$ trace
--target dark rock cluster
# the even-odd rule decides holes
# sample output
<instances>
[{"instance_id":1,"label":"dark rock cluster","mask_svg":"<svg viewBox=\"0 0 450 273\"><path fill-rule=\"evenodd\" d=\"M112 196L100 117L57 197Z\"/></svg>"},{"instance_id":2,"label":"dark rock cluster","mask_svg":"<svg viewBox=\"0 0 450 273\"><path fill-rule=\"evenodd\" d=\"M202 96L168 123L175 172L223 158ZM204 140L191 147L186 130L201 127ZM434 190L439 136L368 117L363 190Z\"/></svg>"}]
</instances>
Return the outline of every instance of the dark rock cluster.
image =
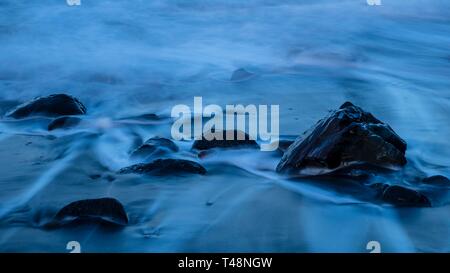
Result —
<instances>
[{"instance_id":1,"label":"dark rock cluster","mask_svg":"<svg viewBox=\"0 0 450 273\"><path fill-rule=\"evenodd\" d=\"M428 207L433 205L430 199L418 189L401 183L374 183L368 181L372 173L378 173L382 170L394 171L403 167L407 162L405 155L407 147L406 142L387 124L350 102L346 102L338 110L332 111L309 130L295 140L279 140L279 150L283 155L275 170L279 173L293 177L327 176L339 183L339 178L344 176L356 179L376 193L380 201L399 206L413 206ZM194 161L176 158L179 148L171 139L156 136L151 138L131 152L130 158L140 163L120 169L119 174L177 175L182 174L197 174L204 175L208 172L202 165ZM79 115L87 114L86 108L77 98L64 94L57 94L44 97L40 97L18 106L5 115L11 118L20 119L35 116L55 117L48 126L48 130L65 129L77 126L81 121ZM101 198L76 201L65 206L55 215L49 226L58 227L83 223L98 223L119 226L127 225L129 221L124 207L118 200L111 198ZM235 130L231 131L210 132L200 140L195 140L190 152L199 152L199 157L209 149L221 149L259 148L257 142L244 132ZM421 179L421 185L450 188L450 180L443 176L437 175ZM253 75L245 70L236 70L231 80L242 80ZM97 174L89 176L94 180L99 179L102 175ZM109 181L114 181L115 177L107 175ZM213 138L218 134L222 136L222 140ZM150 116L145 119L153 119L157 116Z\"/></svg>"},{"instance_id":2,"label":"dark rock cluster","mask_svg":"<svg viewBox=\"0 0 450 273\"><path fill-rule=\"evenodd\" d=\"M325 175L336 178L344 175L362 180L369 178L371 173L375 173L381 170L397 170L407 163L405 155L407 146L405 141L399 136L394 131L389 125L379 120L370 113L347 101L337 110L333 111L326 117L322 119L302 136L298 137L285 151L276 169L277 172L296 177L309 176L321 176ZM405 185L391 185L380 183L370 185L377 191L381 200L399 206L431 206L430 200L422 193ZM446 183L445 179L441 177L426 178L423 183Z\"/></svg>"}]
</instances>

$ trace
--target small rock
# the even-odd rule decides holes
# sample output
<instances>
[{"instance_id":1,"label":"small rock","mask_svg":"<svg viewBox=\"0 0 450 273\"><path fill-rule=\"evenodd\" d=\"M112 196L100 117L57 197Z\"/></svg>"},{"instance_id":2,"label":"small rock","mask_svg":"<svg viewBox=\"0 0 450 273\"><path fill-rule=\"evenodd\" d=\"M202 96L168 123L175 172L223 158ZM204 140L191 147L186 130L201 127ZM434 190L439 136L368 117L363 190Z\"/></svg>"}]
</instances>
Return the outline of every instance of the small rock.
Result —
<instances>
[{"instance_id":1,"label":"small rock","mask_svg":"<svg viewBox=\"0 0 450 273\"><path fill-rule=\"evenodd\" d=\"M254 76L254 73L252 73L242 68L235 70L232 74L232 75L230 79L232 81L241 81L246 80Z\"/></svg>"},{"instance_id":2,"label":"small rock","mask_svg":"<svg viewBox=\"0 0 450 273\"><path fill-rule=\"evenodd\" d=\"M412 206L427 207L431 207L431 203L427 197L421 193L411 189L406 188L401 186L393 185L394 186L389 186L385 188L382 194L382 200L388 202L397 206Z\"/></svg>"},{"instance_id":3,"label":"small rock","mask_svg":"<svg viewBox=\"0 0 450 273\"><path fill-rule=\"evenodd\" d=\"M150 163L146 163L136 164L119 170L120 174L134 173L141 174L166 175L174 174L187 173L201 174L202 175L206 174L206 169L198 163L192 161L180 159L158 159Z\"/></svg>"},{"instance_id":4,"label":"small rock","mask_svg":"<svg viewBox=\"0 0 450 273\"><path fill-rule=\"evenodd\" d=\"M241 131L236 130L232 131L221 131L222 135L222 140L218 140L214 139L208 141L207 138L212 138L211 134L214 132L207 133L207 135L204 135L202 140L195 140L193 144L192 149L199 150L206 150L214 148L259 148L259 147L255 140L251 139L249 135ZM233 138L233 140L226 140L228 135L228 139Z\"/></svg>"},{"instance_id":5,"label":"small rock","mask_svg":"<svg viewBox=\"0 0 450 273\"><path fill-rule=\"evenodd\" d=\"M443 186L450 186L450 179L447 178L447 177L440 175L435 175L423 179L422 182L428 184Z\"/></svg>"},{"instance_id":6,"label":"small rock","mask_svg":"<svg viewBox=\"0 0 450 273\"><path fill-rule=\"evenodd\" d=\"M131 153L131 158L143 158L148 157L154 155L163 155L172 152L178 152L179 149L175 143L171 140L166 138L158 137L153 137L148 140L143 144Z\"/></svg>"},{"instance_id":7,"label":"small rock","mask_svg":"<svg viewBox=\"0 0 450 273\"><path fill-rule=\"evenodd\" d=\"M102 198L98 199L87 199L73 202L64 207L58 212L54 218L53 225L62 226L69 224L88 223L96 223L109 224L123 226L128 224L128 217L122 204L117 200L113 198Z\"/></svg>"},{"instance_id":8,"label":"small rock","mask_svg":"<svg viewBox=\"0 0 450 273\"><path fill-rule=\"evenodd\" d=\"M53 120L48 126L48 131L51 131L56 129L65 128L71 128L77 126L81 121L81 119L77 117L74 117L67 116L63 117L60 117Z\"/></svg>"},{"instance_id":9,"label":"small rock","mask_svg":"<svg viewBox=\"0 0 450 273\"><path fill-rule=\"evenodd\" d=\"M406 147L406 142L395 133L390 126L378 120L374 116L349 102L345 102L337 111L332 111L330 115L320 121L302 137L297 138L284 154L277 167L277 172L283 172L312 175L329 173L342 168L362 166L371 166L391 169L406 165L405 155Z\"/></svg>"},{"instance_id":10,"label":"small rock","mask_svg":"<svg viewBox=\"0 0 450 273\"><path fill-rule=\"evenodd\" d=\"M84 105L77 99L71 96L64 94L56 94L43 97L39 97L29 102L20 105L6 115L6 116L18 119L33 116L47 116L54 117L72 115L82 115L86 114L86 109Z\"/></svg>"}]
</instances>

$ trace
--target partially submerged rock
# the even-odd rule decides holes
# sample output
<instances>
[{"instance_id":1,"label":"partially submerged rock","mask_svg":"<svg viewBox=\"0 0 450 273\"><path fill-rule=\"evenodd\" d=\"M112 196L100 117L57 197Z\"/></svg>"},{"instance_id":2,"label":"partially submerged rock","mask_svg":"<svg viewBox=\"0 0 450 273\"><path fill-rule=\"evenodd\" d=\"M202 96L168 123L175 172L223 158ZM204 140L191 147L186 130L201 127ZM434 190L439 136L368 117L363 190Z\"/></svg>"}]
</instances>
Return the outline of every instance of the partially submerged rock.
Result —
<instances>
[{"instance_id":1,"label":"partially submerged rock","mask_svg":"<svg viewBox=\"0 0 450 273\"><path fill-rule=\"evenodd\" d=\"M78 125L81 121L81 119L77 117L69 116L63 116L65 117L60 117L55 119L51 122L49 123L48 127L48 131L51 131L57 129L65 129L74 127Z\"/></svg>"},{"instance_id":2,"label":"partially submerged rock","mask_svg":"<svg viewBox=\"0 0 450 273\"><path fill-rule=\"evenodd\" d=\"M246 80L254 76L254 73L252 73L248 71L243 68L242 68L235 70L232 74L232 75L230 79L232 81L241 81Z\"/></svg>"},{"instance_id":3,"label":"partially submerged rock","mask_svg":"<svg viewBox=\"0 0 450 273\"><path fill-rule=\"evenodd\" d=\"M303 136L298 138L287 150L276 168L277 172L284 172L302 175L313 175L329 173L344 168L356 166L372 166L392 169L406 164L405 152L407 143L395 133L390 126L378 120L374 116L349 102L345 102L338 110L332 112L325 118L321 120Z\"/></svg>"},{"instance_id":4,"label":"partially submerged rock","mask_svg":"<svg viewBox=\"0 0 450 273\"><path fill-rule=\"evenodd\" d=\"M419 192L408 188L396 185L386 186L382 192L381 197L383 201L390 203L397 206L410 206L427 207L431 207L431 202L426 196Z\"/></svg>"},{"instance_id":5,"label":"partially submerged rock","mask_svg":"<svg viewBox=\"0 0 450 273\"><path fill-rule=\"evenodd\" d=\"M408 188L404 186L398 185L391 185L384 183L376 183L369 186L376 191L378 198L383 201L391 204L396 206L411 207L431 207L431 203L428 197L422 193L413 189Z\"/></svg>"},{"instance_id":6,"label":"partially submerged rock","mask_svg":"<svg viewBox=\"0 0 450 273\"><path fill-rule=\"evenodd\" d=\"M52 226L62 226L70 224L93 223L109 224L123 226L128 224L128 217L122 204L117 200L113 198L101 198L99 199L87 199L73 202L62 208L56 215L52 223Z\"/></svg>"},{"instance_id":7,"label":"partially submerged rock","mask_svg":"<svg viewBox=\"0 0 450 273\"><path fill-rule=\"evenodd\" d=\"M55 94L44 97L39 97L29 102L22 104L18 106L13 110L6 114L8 115L6 116L18 119L33 116L43 116L56 117L60 116L81 115L86 114L86 108L79 100L74 97L64 94Z\"/></svg>"},{"instance_id":8,"label":"partially submerged rock","mask_svg":"<svg viewBox=\"0 0 450 273\"><path fill-rule=\"evenodd\" d=\"M440 175L435 175L423 179L422 182L427 184L439 186L450 186L450 179L447 178L447 177Z\"/></svg>"},{"instance_id":9,"label":"partially submerged rock","mask_svg":"<svg viewBox=\"0 0 450 273\"><path fill-rule=\"evenodd\" d=\"M192 149L199 150L206 150L214 148L259 148L259 147L255 140L251 139L249 135L241 131L237 130L231 131L226 131L210 132L204 135L201 140L195 140L193 144ZM222 136L222 140L214 139L212 134L218 134ZM213 140L207 140L211 138Z\"/></svg>"},{"instance_id":10,"label":"partially submerged rock","mask_svg":"<svg viewBox=\"0 0 450 273\"><path fill-rule=\"evenodd\" d=\"M134 173L141 174L166 175L188 173L199 174L203 175L206 174L206 169L198 163L192 161L180 159L158 159L150 163L142 163L133 165L119 170L120 174Z\"/></svg>"},{"instance_id":11,"label":"partially submerged rock","mask_svg":"<svg viewBox=\"0 0 450 273\"><path fill-rule=\"evenodd\" d=\"M135 150L131 154L131 158L145 158L154 155L163 155L172 152L178 152L179 148L172 140L165 138L156 136L149 139Z\"/></svg>"}]
</instances>

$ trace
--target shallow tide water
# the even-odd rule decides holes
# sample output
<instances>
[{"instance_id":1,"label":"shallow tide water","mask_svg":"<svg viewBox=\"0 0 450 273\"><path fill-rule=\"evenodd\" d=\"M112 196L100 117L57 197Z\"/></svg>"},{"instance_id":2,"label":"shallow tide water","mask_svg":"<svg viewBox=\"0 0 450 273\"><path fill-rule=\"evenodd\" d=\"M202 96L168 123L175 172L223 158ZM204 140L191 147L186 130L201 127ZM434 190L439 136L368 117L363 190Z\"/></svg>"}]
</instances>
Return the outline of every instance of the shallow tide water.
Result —
<instances>
[{"instance_id":1,"label":"shallow tide water","mask_svg":"<svg viewBox=\"0 0 450 273\"><path fill-rule=\"evenodd\" d=\"M51 119L38 117L22 120L0 119L0 252L66 252L67 241L79 241L84 252L260 252L367 252L366 243L378 240L385 252L450 252L450 188L439 189L442 195L433 200L433 208L397 208L387 204L374 203L357 184L302 178L294 181L274 172L281 154L249 149L239 150L217 150L200 160L190 150L192 142L176 141L180 149L176 157L197 160L208 170L207 175L160 176L118 175L117 170L136 162L128 156L138 143L156 135L170 137L172 107L180 103L192 106L194 96L202 96L204 104L280 105L280 136L285 139L294 139L343 102L352 101L391 126L408 144L406 155L408 162L404 169L389 177L394 180L435 175L450 176L450 1L382 0L382 6L370 6L364 1L169 1L81 0L81 6L68 6L64 0L38 1L4 1L0 2L0 112L2 116L16 105L38 96L64 92L74 95L86 105L88 113L77 128L47 132L47 126ZM73 201L107 196L117 198L124 205L130 220L129 225L117 231L89 225L50 230L40 226L62 207ZM229 80L233 72L242 67L255 75L237 82ZM158 120L143 121L137 116L151 113L160 116Z\"/></svg>"}]
</instances>

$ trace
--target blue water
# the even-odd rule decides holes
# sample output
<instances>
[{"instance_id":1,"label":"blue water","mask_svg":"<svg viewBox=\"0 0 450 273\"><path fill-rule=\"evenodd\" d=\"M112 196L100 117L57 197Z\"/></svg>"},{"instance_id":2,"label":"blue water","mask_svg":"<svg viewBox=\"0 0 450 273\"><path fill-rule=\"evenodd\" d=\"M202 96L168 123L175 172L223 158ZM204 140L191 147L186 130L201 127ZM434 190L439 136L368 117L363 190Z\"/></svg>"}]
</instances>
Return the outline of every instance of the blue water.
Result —
<instances>
[{"instance_id":1,"label":"blue water","mask_svg":"<svg viewBox=\"0 0 450 273\"><path fill-rule=\"evenodd\" d=\"M359 188L348 190L330 187L309 180L291 181L274 173L280 155L255 151L219 151L200 161L208 170L207 176L163 177L117 176L116 171L135 162L129 159L129 153L137 139L145 140L155 135L170 137L170 110L178 103L193 105L193 96L202 96L205 104L280 104L280 132L284 138L294 138L345 101L350 100L389 124L408 144L407 156L408 164L394 179L398 180L435 175L450 176L450 121L450 2L443 0L382 0L382 6L368 6L365 0L311 1L169 1L81 0L81 6L68 6L64 0L23 1L1 0L0 5L0 115L20 103L41 95L64 92L78 97L88 107L88 114L78 128L47 133L48 119L42 118L20 121L0 119L0 252L66 252L66 242L78 240L84 251L142 252L179 251L221 251L366 252L366 243L375 239L381 243L382 251L430 252L449 252L450 229L448 188L440 189L445 197L434 200L435 207L401 209L369 202ZM113 196L123 203L130 219L130 225L120 231L110 232L91 226L48 231L41 228L39 224L60 208L73 200ZM230 81L231 74L241 67L256 75L239 82ZM131 117L154 112L163 118L158 121L143 123ZM181 150L179 157L198 160L189 150L191 143L177 142ZM92 174L116 176L114 181L89 179Z\"/></svg>"}]
</instances>

